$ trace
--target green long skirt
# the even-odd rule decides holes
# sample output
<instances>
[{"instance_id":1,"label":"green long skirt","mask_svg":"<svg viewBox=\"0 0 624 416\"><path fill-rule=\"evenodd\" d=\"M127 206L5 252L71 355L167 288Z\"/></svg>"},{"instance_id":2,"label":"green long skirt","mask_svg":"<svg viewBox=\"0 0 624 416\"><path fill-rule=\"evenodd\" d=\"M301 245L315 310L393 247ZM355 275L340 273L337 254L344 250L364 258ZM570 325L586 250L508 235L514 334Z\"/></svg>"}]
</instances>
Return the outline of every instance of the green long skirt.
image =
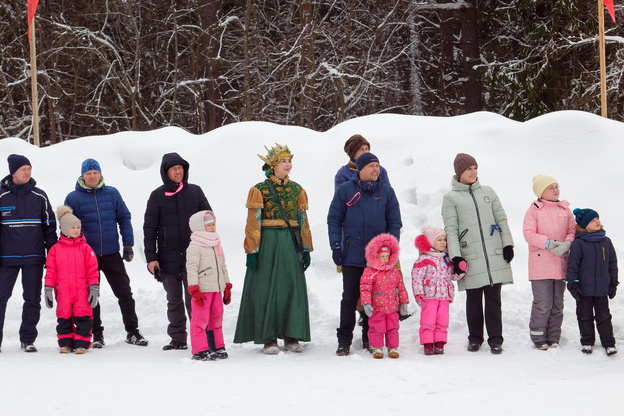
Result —
<instances>
[{"instance_id":1,"label":"green long skirt","mask_svg":"<svg viewBox=\"0 0 624 416\"><path fill-rule=\"evenodd\" d=\"M258 263L255 271L247 268L234 340L234 344L252 341L257 344L265 344L286 336L301 341L310 341L310 329L307 290L305 276L300 267L290 231L282 228L263 228Z\"/></svg>"}]
</instances>

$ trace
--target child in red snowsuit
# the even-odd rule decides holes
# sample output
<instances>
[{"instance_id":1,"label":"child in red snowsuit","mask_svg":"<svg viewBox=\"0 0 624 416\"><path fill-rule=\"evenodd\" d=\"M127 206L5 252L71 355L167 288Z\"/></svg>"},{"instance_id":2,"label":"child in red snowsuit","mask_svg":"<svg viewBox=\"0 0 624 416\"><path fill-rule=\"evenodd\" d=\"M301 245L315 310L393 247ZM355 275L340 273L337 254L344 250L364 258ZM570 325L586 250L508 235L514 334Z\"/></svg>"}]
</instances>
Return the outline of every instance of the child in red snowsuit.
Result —
<instances>
[{"instance_id":1,"label":"child in red snowsuit","mask_svg":"<svg viewBox=\"0 0 624 416\"><path fill-rule=\"evenodd\" d=\"M384 334L389 358L399 358L398 348L399 340L398 330L399 326L399 316L396 312L400 309L402 315L408 315L407 306L409 299L400 271L394 267L399 259L399 244L396 238L390 234L380 234L369 242L365 250L367 265L360 280L360 289L361 301L365 312L369 317L369 337L370 345L373 349L373 358L383 358Z\"/></svg>"},{"instance_id":2,"label":"child in red snowsuit","mask_svg":"<svg viewBox=\"0 0 624 416\"><path fill-rule=\"evenodd\" d=\"M62 234L57 243L50 249L46 262L45 289L45 298L46 306L51 309L53 305L54 293L58 304L56 309L58 342L62 354L74 351L78 354L83 354L90 347L93 321L91 309L97 305L99 295L98 268L96 257L81 231L81 221L72 214L72 209L66 206L60 206L57 211L57 218L60 224Z\"/></svg>"}]
</instances>

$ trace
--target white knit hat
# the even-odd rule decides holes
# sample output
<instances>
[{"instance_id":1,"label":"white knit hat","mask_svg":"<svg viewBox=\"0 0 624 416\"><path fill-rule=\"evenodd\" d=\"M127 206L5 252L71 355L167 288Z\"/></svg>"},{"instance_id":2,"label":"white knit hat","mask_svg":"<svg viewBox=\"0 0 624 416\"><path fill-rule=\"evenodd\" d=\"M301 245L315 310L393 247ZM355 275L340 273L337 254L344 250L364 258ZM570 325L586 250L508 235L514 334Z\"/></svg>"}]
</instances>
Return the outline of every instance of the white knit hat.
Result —
<instances>
[{"instance_id":1,"label":"white knit hat","mask_svg":"<svg viewBox=\"0 0 624 416\"><path fill-rule=\"evenodd\" d=\"M538 175L533 177L533 190L537 197L537 198L541 198L544 191L547 187L553 184L557 184L558 183L556 179L552 177L544 175Z\"/></svg>"}]
</instances>

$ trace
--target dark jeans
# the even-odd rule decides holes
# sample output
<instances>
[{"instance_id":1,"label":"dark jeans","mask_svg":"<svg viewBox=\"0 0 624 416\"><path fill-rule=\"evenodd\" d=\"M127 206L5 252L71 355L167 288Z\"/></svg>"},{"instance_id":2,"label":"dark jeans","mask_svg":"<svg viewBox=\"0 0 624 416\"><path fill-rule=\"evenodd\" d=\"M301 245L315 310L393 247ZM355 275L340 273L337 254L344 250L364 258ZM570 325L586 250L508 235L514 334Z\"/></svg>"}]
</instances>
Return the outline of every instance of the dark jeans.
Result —
<instances>
[{"instance_id":1,"label":"dark jeans","mask_svg":"<svg viewBox=\"0 0 624 416\"><path fill-rule=\"evenodd\" d=\"M488 334L488 343L490 346L503 343L502 328L502 320L501 283L490 286L474 289L467 289L466 308L467 321L469 332L468 341L481 345L484 340L483 332L484 326L483 296L485 298L485 323Z\"/></svg>"},{"instance_id":2,"label":"dark jeans","mask_svg":"<svg viewBox=\"0 0 624 416\"><path fill-rule=\"evenodd\" d=\"M340 312L340 325L337 329L337 333L338 343L351 345L353 337L353 332L356 322L356 308L358 300L360 297L360 279L364 271L364 268L349 266L342 266L343 282L343 289ZM362 338L363 342L368 342L368 316L363 313Z\"/></svg>"},{"instance_id":3,"label":"dark jeans","mask_svg":"<svg viewBox=\"0 0 624 416\"><path fill-rule=\"evenodd\" d=\"M43 269L43 264L38 265L6 266L0 266L0 346L3 338L3 329L7 304L10 298L20 270L21 268L22 276L23 297L24 301L22 315L22 321L19 332L21 342L34 343L38 334L36 327L40 318Z\"/></svg>"},{"instance_id":4,"label":"dark jeans","mask_svg":"<svg viewBox=\"0 0 624 416\"><path fill-rule=\"evenodd\" d=\"M594 320L598 331L602 345L605 349L606 348L615 346L615 340L613 335L612 318L609 308L608 296L591 297L593 296L581 296L580 301L577 301L576 313L580 332L582 345L594 345L595 341Z\"/></svg>"},{"instance_id":5,"label":"dark jeans","mask_svg":"<svg viewBox=\"0 0 624 416\"><path fill-rule=\"evenodd\" d=\"M173 342L187 343L187 330L185 310L190 322L192 314L191 306L192 296L189 294L188 289L186 270L182 269L177 275L166 274L163 284L167 294L167 314L169 322L167 332ZM209 348L214 351L215 347L214 336L214 331L207 331L207 336Z\"/></svg>"},{"instance_id":6,"label":"dark jeans","mask_svg":"<svg viewBox=\"0 0 624 416\"><path fill-rule=\"evenodd\" d=\"M135 303L130 284L130 280L125 269L121 255L117 253L103 256L97 256L98 268L105 276L112 290L118 301L124 325L127 332L138 329L138 319L135 309ZM100 307L100 302L93 310L93 333L101 333L104 329L102 325Z\"/></svg>"}]
</instances>

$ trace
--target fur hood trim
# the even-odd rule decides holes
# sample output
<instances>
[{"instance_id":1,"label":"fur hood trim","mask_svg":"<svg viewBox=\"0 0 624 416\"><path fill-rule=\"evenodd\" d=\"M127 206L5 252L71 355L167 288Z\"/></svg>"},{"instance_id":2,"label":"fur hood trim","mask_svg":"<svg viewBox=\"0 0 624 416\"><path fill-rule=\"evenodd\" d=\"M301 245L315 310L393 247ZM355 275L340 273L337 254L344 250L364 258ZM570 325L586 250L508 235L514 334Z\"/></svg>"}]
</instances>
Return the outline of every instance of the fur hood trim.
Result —
<instances>
[{"instance_id":1,"label":"fur hood trim","mask_svg":"<svg viewBox=\"0 0 624 416\"><path fill-rule=\"evenodd\" d=\"M368 266L378 270L386 270L394 267L399 260L399 242L394 236L388 233L384 233L377 236L370 241L366 247L365 253ZM390 248L390 257L388 265L381 263L378 256L378 250L385 246Z\"/></svg>"}]
</instances>

